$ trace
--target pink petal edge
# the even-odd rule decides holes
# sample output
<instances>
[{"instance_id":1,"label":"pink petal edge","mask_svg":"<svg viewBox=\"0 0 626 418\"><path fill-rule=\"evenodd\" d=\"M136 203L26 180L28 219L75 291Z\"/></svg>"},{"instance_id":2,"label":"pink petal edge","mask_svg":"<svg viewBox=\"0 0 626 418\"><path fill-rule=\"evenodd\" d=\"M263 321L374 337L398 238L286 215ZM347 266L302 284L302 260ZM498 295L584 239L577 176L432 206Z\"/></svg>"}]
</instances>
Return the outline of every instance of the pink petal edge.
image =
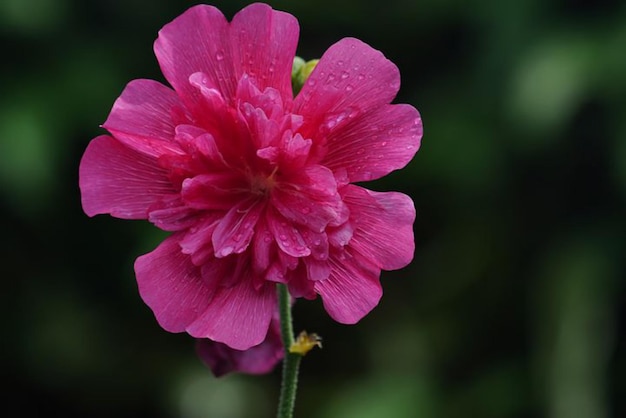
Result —
<instances>
[{"instance_id":1,"label":"pink petal edge","mask_svg":"<svg viewBox=\"0 0 626 418\"><path fill-rule=\"evenodd\" d=\"M172 332L182 332L192 323L210 306L215 289L213 285L201 277L199 269L192 263L189 255L182 253L179 242L184 233L175 233L166 239L153 251L137 258L134 265L140 295L146 304L152 309L159 324L166 330Z\"/></svg>"},{"instance_id":2,"label":"pink petal edge","mask_svg":"<svg viewBox=\"0 0 626 418\"><path fill-rule=\"evenodd\" d=\"M147 219L149 208L154 204L175 193L169 180L167 172L159 167L155 159L132 150L110 136L103 135L93 139L89 144L81 160L79 168L79 182L83 209L88 216L108 213L115 217L126 219Z\"/></svg>"}]
</instances>

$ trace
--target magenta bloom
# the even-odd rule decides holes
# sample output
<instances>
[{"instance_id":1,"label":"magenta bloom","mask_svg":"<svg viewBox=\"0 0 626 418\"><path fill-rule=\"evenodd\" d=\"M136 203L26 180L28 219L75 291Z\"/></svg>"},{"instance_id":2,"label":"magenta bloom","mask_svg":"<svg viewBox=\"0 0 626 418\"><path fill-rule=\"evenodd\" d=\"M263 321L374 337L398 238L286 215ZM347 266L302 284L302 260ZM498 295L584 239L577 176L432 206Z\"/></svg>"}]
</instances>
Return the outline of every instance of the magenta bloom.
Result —
<instances>
[{"instance_id":1,"label":"magenta bloom","mask_svg":"<svg viewBox=\"0 0 626 418\"><path fill-rule=\"evenodd\" d=\"M236 350L223 343L213 341L209 339L197 339L196 350L199 356L202 360L212 371L215 376L219 377L231 372L236 372L250 374L263 374L271 372L278 363L284 356L284 351L281 337L280 320L277 310L271 322L269 330L265 339L262 343L246 350Z\"/></svg>"},{"instance_id":2,"label":"magenta bloom","mask_svg":"<svg viewBox=\"0 0 626 418\"><path fill-rule=\"evenodd\" d=\"M358 40L346 37L329 48L295 99L291 87L291 72L299 31L295 17L255 3L238 12L230 24L215 7L200 5L188 10L161 30L153 48L164 75L173 88L145 78L128 83L103 126L111 133L91 140L79 166L83 209L90 216L106 213L123 219L146 219L172 234L153 251L138 258L134 265L140 293L164 329L210 339L241 351L260 344L265 338L277 303L275 283L286 283L292 297L312 299L320 295L326 310L339 323L354 324L376 306L382 294L379 272L404 267L413 259L414 245L412 227L415 215L413 203L405 194L374 192L351 183L377 179L406 165L417 151L423 131L418 110L407 104L390 104L400 87L399 70L383 54Z\"/></svg>"}]
</instances>

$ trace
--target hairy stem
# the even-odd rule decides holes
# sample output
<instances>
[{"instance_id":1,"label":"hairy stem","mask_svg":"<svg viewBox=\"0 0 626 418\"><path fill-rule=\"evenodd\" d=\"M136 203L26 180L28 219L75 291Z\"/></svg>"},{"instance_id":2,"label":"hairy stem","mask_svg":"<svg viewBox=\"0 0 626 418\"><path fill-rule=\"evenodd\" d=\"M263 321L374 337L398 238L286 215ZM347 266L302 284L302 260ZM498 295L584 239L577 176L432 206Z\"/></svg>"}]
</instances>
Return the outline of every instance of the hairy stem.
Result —
<instances>
[{"instance_id":1,"label":"hairy stem","mask_svg":"<svg viewBox=\"0 0 626 418\"><path fill-rule=\"evenodd\" d=\"M292 418L295 402L298 379L298 371L302 355L291 353L289 349L294 342L294 338L292 326L291 309L290 296L286 286L282 284L277 284L280 314L282 339L285 353L283 363L283 370L278 412L277 418Z\"/></svg>"}]
</instances>

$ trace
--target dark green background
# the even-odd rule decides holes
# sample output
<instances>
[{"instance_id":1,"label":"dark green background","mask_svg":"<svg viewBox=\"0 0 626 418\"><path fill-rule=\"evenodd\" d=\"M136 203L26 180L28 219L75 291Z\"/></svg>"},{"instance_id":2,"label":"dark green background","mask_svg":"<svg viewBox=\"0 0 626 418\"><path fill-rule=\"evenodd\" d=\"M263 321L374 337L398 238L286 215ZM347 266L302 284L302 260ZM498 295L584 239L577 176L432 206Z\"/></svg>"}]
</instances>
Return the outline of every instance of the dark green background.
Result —
<instances>
[{"instance_id":1,"label":"dark green background","mask_svg":"<svg viewBox=\"0 0 626 418\"><path fill-rule=\"evenodd\" d=\"M379 190L400 190L412 195L417 208L415 261L402 271L382 273L385 295L379 307L356 326L342 326L329 319L319 301L296 304L296 326L322 334L325 348L304 358L296 416L300 418L483 418L508 417L601 418L626 416L626 306L625 300L626 194L626 3L617 0L439 1L282 0L269 3L298 17L301 27L299 54L307 59L320 56L327 47L344 36L354 36L383 51L400 68L403 82L397 102L411 103L421 111L425 129L422 148L408 167L370 186ZM164 235L150 225L102 216L89 219L81 211L77 175L79 160L89 140L103 132L99 127L126 83L135 78L162 79L151 49L158 30L193 3L182 1L1 0L0 5L0 171L2 235L2 383L8 385L2 409L20 411L10 416L240 418L273 417L280 373L261 377L233 376L215 380L195 356L192 338L163 332L137 294L132 265L136 256L152 249ZM246 3L239 1L214 2L229 18Z\"/></svg>"}]
</instances>

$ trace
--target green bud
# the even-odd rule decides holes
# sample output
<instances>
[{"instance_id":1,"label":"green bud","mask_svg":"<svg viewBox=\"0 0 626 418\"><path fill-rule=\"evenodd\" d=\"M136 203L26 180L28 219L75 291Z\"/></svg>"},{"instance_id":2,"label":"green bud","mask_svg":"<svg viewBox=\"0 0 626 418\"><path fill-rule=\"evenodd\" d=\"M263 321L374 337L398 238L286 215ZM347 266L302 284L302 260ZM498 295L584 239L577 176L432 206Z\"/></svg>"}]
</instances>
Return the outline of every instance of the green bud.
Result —
<instances>
[{"instance_id":1,"label":"green bud","mask_svg":"<svg viewBox=\"0 0 626 418\"><path fill-rule=\"evenodd\" d=\"M306 81L318 63L320 59L315 59L305 62L301 57L295 56L292 67L292 86L294 97L298 94L304 85Z\"/></svg>"}]
</instances>

